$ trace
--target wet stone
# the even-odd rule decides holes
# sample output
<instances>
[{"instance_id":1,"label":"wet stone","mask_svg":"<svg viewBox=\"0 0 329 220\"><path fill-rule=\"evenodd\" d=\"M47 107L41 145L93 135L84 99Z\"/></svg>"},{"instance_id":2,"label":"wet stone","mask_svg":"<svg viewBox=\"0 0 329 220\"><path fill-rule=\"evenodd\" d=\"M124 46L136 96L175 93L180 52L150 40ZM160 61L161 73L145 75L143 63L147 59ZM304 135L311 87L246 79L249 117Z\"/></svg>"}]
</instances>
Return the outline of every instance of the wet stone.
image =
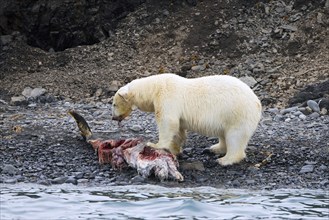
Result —
<instances>
[{"instance_id":1,"label":"wet stone","mask_svg":"<svg viewBox=\"0 0 329 220\"><path fill-rule=\"evenodd\" d=\"M7 179L6 179L2 182L8 184L13 184L17 183L17 179L15 178L9 178Z\"/></svg>"},{"instance_id":2,"label":"wet stone","mask_svg":"<svg viewBox=\"0 0 329 220\"><path fill-rule=\"evenodd\" d=\"M131 179L132 184L133 183L141 183L145 182L145 178L139 175L136 176Z\"/></svg>"},{"instance_id":3,"label":"wet stone","mask_svg":"<svg viewBox=\"0 0 329 220\"><path fill-rule=\"evenodd\" d=\"M53 184L61 184L65 183L68 178L69 177L58 177L51 180L52 185Z\"/></svg>"},{"instance_id":4,"label":"wet stone","mask_svg":"<svg viewBox=\"0 0 329 220\"><path fill-rule=\"evenodd\" d=\"M49 180L43 180L45 179L37 181L38 184L47 186L51 185L51 181Z\"/></svg>"},{"instance_id":5,"label":"wet stone","mask_svg":"<svg viewBox=\"0 0 329 220\"><path fill-rule=\"evenodd\" d=\"M3 168L2 169L2 173L6 174L13 175L17 174L18 170L17 168L12 165L8 164L6 166L5 164Z\"/></svg>"},{"instance_id":6,"label":"wet stone","mask_svg":"<svg viewBox=\"0 0 329 220\"><path fill-rule=\"evenodd\" d=\"M69 183L75 185L79 184L78 183L77 179L75 177L71 176L70 176L66 179L65 183Z\"/></svg>"}]
</instances>

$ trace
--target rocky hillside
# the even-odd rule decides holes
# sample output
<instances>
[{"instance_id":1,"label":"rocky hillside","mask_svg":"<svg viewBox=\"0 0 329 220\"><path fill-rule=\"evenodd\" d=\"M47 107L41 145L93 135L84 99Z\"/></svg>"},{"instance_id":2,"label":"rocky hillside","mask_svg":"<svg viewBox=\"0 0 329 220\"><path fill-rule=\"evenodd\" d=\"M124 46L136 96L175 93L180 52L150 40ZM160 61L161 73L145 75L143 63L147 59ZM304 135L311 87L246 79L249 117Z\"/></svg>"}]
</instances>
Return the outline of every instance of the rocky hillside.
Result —
<instances>
[{"instance_id":1,"label":"rocky hillside","mask_svg":"<svg viewBox=\"0 0 329 220\"><path fill-rule=\"evenodd\" d=\"M53 7L61 10L55 12L64 19L52 21L59 32L49 30L50 26L44 27L42 25L32 28L26 23L21 24L16 16L14 20L7 16L7 32L5 32L3 19L1 25L1 35L0 64L0 98L7 100L12 96L21 94L25 87L44 87L51 96L67 99L110 102L111 95L122 85L135 78L167 72L172 72L187 77L195 77L216 74L227 74L239 77L247 77L265 106L285 106L292 102L304 102L303 98L292 98L301 91L311 91L308 99L328 98L329 58L329 0L284 0L278 1L256 0L247 1L243 0L167 1L126 1L120 3L111 12L113 16L107 17L109 8L103 1L95 1L93 6L84 13L64 7L55 1L43 1L31 2L28 8L33 10L18 14L21 16L33 14L32 18L39 22L51 15ZM91 41L85 41L87 34L100 37ZM76 21L74 32L67 26ZM102 23L105 19L109 25L107 30ZM63 33L62 38L56 38L58 33ZM86 8L86 3L81 3L81 8ZM2 10L2 16L9 15ZM13 30L21 27L20 32ZM80 44L81 46L66 48ZM68 4L74 1L64 1ZM86 45L94 42L99 42L91 45Z\"/></svg>"}]
</instances>

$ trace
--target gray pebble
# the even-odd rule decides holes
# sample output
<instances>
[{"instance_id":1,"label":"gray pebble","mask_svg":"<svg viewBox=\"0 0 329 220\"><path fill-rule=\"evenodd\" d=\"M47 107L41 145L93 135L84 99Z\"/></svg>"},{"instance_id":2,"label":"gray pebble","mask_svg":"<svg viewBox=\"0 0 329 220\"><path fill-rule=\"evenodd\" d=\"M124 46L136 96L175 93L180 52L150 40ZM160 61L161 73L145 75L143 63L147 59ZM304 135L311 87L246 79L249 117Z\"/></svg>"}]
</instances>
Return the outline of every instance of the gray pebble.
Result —
<instances>
[{"instance_id":1,"label":"gray pebble","mask_svg":"<svg viewBox=\"0 0 329 220\"><path fill-rule=\"evenodd\" d=\"M15 175L17 173L18 169L12 165L8 164L6 166L5 164L2 170L2 171L4 174Z\"/></svg>"},{"instance_id":2,"label":"gray pebble","mask_svg":"<svg viewBox=\"0 0 329 220\"><path fill-rule=\"evenodd\" d=\"M52 185L53 184L61 184L65 183L65 181L69 178L67 177L58 177L51 180Z\"/></svg>"},{"instance_id":3,"label":"gray pebble","mask_svg":"<svg viewBox=\"0 0 329 220\"><path fill-rule=\"evenodd\" d=\"M274 117L274 121L284 121L285 118L281 115L277 115Z\"/></svg>"},{"instance_id":4,"label":"gray pebble","mask_svg":"<svg viewBox=\"0 0 329 220\"><path fill-rule=\"evenodd\" d=\"M301 111L297 111L293 113L294 116L298 116L302 114L302 112Z\"/></svg>"},{"instance_id":5,"label":"gray pebble","mask_svg":"<svg viewBox=\"0 0 329 220\"><path fill-rule=\"evenodd\" d=\"M279 113L279 109L277 108L270 108L269 107L268 112L272 113L277 114Z\"/></svg>"},{"instance_id":6,"label":"gray pebble","mask_svg":"<svg viewBox=\"0 0 329 220\"><path fill-rule=\"evenodd\" d=\"M132 178L131 177L131 182L134 183L141 183L145 182L145 178L139 175L136 176Z\"/></svg>"},{"instance_id":7,"label":"gray pebble","mask_svg":"<svg viewBox=\"0 0 329 220\"><path fill-rule=\"evenodd\" d=\"M317 102L316 102L312 100L308 100L307 103L308 107L309 107L315 112L320 112L320 108Z\"/></svg>"},{"instance_id":8,"label":"gray pebble","mask_svg":"<svg viewBox=\"0 0 329 220\"><path fill-rule=\"evenodd\" d=\"M191 69L194 71L201 71L205 70L205 66L203 65L196 65L198 66L193 66Z\"/></svg>"},{"instance_id":9,"label":"gray pebble","mask_svg":"<svg viewBox=\"0 0 329 220\"><path fill-rule=\"evenodd\" d=\"M250 180L246 180L246 183L251 185L252 184L256 183L255 182L255 180L249 179Z\"/></svg>"},{"instance_id":10,"label":"gray pebble","mask_svg":"<svg viewBox=\"0 0 329 220\"><path fill-rule=\"evenodd\" d=\"M300 114L299 117L300 119L304 120L308 117L306 115L302 114Z\"/></svg>"},{"instance_id":11,"label":"gray pebble","mask_svg":"<svg viewBox=\"0 0 329 220\"><path fill-rule=\"evenodd\" d=\"M13 96L15 97L11 97L11 99L10 104L13 105L26 105L27 103L27 101L25 97L23 96Z\"/></svg>"},{"instance_id":12,"label":"gray pebble","mask_svg":"<svg viewBox=\"0 0 329 220\"><path fill-rule=\"evenodd\" d=\"M76 178L72 176L70 176L66 179L65 183L70 183L74 185L77 185L78 183Z\"/></svg>"},{"instance_id":13,"label":"gray pebble","mask_svg":"<svg viewBox=\"0 0 329 220\"><path fill-rule=\"evenodd\" d=\"M317 112L313 112L313 113L309 115L310 118L315 119L319 117L321 115Z\"/></svg>"},{"instance_id":14,"label":"gray pebble","mask_svg":"<svg viewBox=\"0 0 329 220\"><path fill-rule=\"evenodd\" d=\"M134 131L135 132L139 132L143 130L142 126L136 124L134 125L131 127L130 126L130 130Z\"/></svg>"},{"instance_id":15,"label":"gray pebble","mask_svg":"<svg viewBox=\"0 0 329 220\"><path fill-rule=\"evenodd\" d=\"M327 166L322 164L319 168L321 170L326 170L328 167Z\"/></svg>"},{"instance_id":16,"label":"gray pebble","mask_svg":"<svg viewBox=\"0 0 329 220\"><path fill-rule=\"evenodd\" d=\"M76 181L79 183L88 183L90 181L87 179L80 179Z\"/></svg>"},{"instance_id":17,"label":"gray pebble","mask_svg":"<svg viewBox=\"0 0 329 220\"><path fill-rule=\"evenodd\" d=\"M303 166L299 172L300 173L307 173L315 171L314 170L314 165L311 164Z\"/></svg>"},{"instance_id":18,"label":"gray pebble","mask_svg":"<svg viewBox=\"0 0 329 220\"><path fill-rule=\"evenodd\" d=\"M40 180L37 182L38 184L47 186L51 185L51 181L50 180L46 180L42 179L44 180Z\"/></svg>"},{"instance_id":19,"label":"gray pebble","mask_svg":"<svg viewBox=\"0 0 329 220\"><path fill-rule=\"evenodd\" d=\"M79 179L83 178L84 174L83 172L78 172L74 173L74 175L76 179Z\"/></svg>"},{"instance_id":20,"label":"gray pebble","mask_svg":"<svg viewBox=\"0 0 329 220\"><path fill-rule=\"evenodd\" d=\"M285 114L295 111L299 108L297 107L289 107L291 108L287 108L280 111L280 114L284 115Z\"/></svg>"},{"instance_id":21,"label":"gray pebble","mask_svg":"<svg viewBox=\"0 0 329 220\"><path fill-rule=\"evenodd\" d=\"M257 84L257 82L254 78L249 76L247 76L243 77L239 78L239 79L250 87L252 88L253 87Z\"/></svg>"},{"instance_id":22,"label":"gray pebble","mask_svg":"<svg viewBox=\"0 0 329 220\"><path fill-rule=\"evenodd\" d=\"M7 184L13 184L17 183L17 179L15 178L8 178L10 179L5 179L3 182Z\"/></svg>"}]
</instances>

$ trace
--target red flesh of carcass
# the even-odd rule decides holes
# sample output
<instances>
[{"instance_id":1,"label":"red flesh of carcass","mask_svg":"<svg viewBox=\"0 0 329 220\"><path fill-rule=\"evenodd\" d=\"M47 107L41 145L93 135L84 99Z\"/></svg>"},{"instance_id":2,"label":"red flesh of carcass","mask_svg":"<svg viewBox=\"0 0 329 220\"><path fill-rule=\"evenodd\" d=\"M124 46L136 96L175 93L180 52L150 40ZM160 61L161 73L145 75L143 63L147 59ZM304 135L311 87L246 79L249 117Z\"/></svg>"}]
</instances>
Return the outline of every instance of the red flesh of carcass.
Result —
<instances>
[{"instance_id":1,"label":"red flesh of carcass","mask_svg":"<svg viewBox=\"0 0 329 220\"><path fill-rule=\"evenodd\" d=\"M119 140L103 140L97 139L88 141L92 146L98 154L100 164L105 164L110 163L114 169L121 169L129 165L130 166L137 169L137 170L143 177L147 177L154 173L161 181L170 177L183 182L183 176L178 172L177 168L179 165L174 155L166 151L161 149L157 149L146 146L140 139L134 138L133 139Z\"/></svg>"}]
</instances>

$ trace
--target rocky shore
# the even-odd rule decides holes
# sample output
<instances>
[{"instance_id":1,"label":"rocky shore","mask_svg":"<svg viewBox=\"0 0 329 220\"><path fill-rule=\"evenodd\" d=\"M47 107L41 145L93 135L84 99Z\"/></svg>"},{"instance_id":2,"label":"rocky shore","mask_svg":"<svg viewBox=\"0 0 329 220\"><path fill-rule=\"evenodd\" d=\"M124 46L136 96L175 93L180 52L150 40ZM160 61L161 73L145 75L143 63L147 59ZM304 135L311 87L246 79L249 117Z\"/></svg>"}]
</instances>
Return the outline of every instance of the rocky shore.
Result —
<instances>
[{"instance_id":1,"label":"rocky shore","mask_svg":"<svg viewBox=\"0 0 329 220\"><path fill-rule=\"evenodd\" d=\"M49 103L31 103L27 106L10 106L3 102L1 104L1 151L0 155L1 165L0 183L16 183L21 182L45 184L60 184L64 183L98 185L119 185L152 183L167 186L191 187L196 186L210 186L226 188L240 188L263 189L290 188L329 189L329 137L328 133L329 117L315 112L308 115L301 113L305 108L290 108L281 110L274 108L265 109L261 122L247 149L247 159L239 164L226 167L219 166L215 160L217 156L209 152L206 148L217 141L216 138L204 137L190 132L183 154L179 156L180 170L186 181L181 183L171 180L161 182L154 178L143 179L134 169L116 170L112 169L110 165L99 165L97 157L91 147L82 140L74 120L66 114L69 109L76 109L85 117L93 131L102 137L111 139L135 137L141 137L145 140L156 140L157 133L153 115L137 111L119 127L115 122L110 120L110 105L99 102L94 104L72 103L65 101L57 101Z\"/></svg>"},{"instance_id":2,"label":"rocky shore","mask_svg":"<svg viewBox=\"0 0 329 220\"><path fill-rule=\"evenodd\" d=\"M0 183L28 182L48 185L65 183L98 185L155 184L180 187L209 186L228 188L266 189L289 188L329 189L329 48L329 0L309 1L300 0L264 1L210 1L169 1L159 5L152 1L140 2L126 13L120 13L120 19L116 19L115 29L97 39L96 44L56 50L43 39L41 49L28 44L26 32L13 31L0 37ZM172 72L188 78L216 74L228 74L242 79L252 88L262 101L263 115L261 122L247 149L247 159L233 166L221 167L215 162L216 157L206 149L218 140L190 133L182 155L179 156L180 170L186 181L180 183L170 180L161 182L154 178L142 179L134 169L115 170L109 165L100 165L92 148L81 139L75 121L67 115L67 110L74 109L86 118L94 133L107 138L143 137L146 141L158 139L153 115L137 111L119 127L116 123L110 120L112 96L118 88L134 79L164 72ZM90 29L84 19L80 20L77 13L75 19L87 30L102 29L102 20ZM33 16L42 12L42 8L34 7ZM65 7L57 5L61 13L65 13ZM69 35L64 33L66 42L70 42ZM44 27L52 27L50 23ZM45 9L53 8L48 5Z\"/></svg>"}]
</instances>

